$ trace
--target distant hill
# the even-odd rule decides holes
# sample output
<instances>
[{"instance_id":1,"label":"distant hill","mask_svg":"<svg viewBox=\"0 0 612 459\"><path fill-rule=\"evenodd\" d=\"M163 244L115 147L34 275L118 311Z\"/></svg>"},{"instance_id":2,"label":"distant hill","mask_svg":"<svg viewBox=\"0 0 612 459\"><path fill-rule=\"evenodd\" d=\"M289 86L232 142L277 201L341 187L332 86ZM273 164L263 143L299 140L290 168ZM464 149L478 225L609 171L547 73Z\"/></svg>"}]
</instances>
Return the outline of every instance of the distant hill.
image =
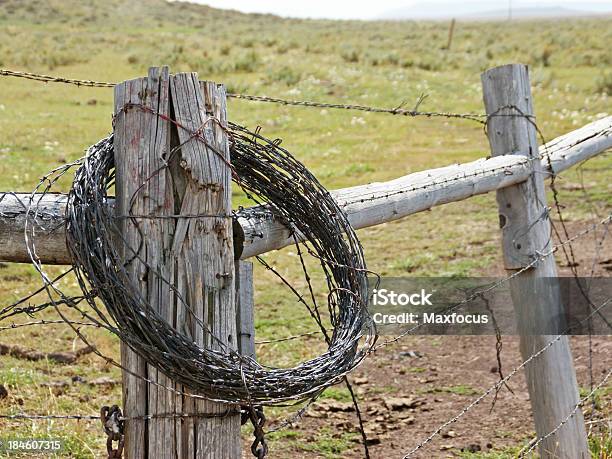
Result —
<instances>
[{"instance_id":1,"label":"distant hill","mask_svg":"<svg viewBox=\"0 0 612 459\"><path fill-rule=\"evenodd\" d=\"M490 2L479 2L470 3L466 5L448 4L440 4L436 5L430 4L419 4L409 7L393 10L383 14L377 19L447 19L452 17L466 19L499 20L508 18L509 13L508 9L502 9L490 10ZM577 17L586 17L612 13L612 6L598 5L592 5L593 9L578 10L559 6L523 8L512 8L512 19L525 19L542 18L547 19Z\"/></svg>"},{"instance_id":2,"label":"distant hill","mask_svg":"<svg viewBox=\"0 0 612 459\"><path fill-rule=\"evenodd\" d=\"M597 12L583 11L575 10L562 7L536 7L532 8L520 8L512 10L512 18L520 19L541 18L554 18L577 17L584 17L602 14ZM462 16L464 18L479 19L506 19L508 16L508 9L504 10L485 11L481 13L475 13Z\"/></svg>"},{"instance_id":3,"label":"distant hill","mask_svg":"<svg viewBox=\"0 0 612 459\"><path fill-rule=\"evenodd\" d=\"M132 27L146 27L155 26L161 23L198 27L210 27L211 23L219 24L229 20L247 23L254 20L276 20L276 17L269 15L247 14L236 11L219 9L200 4L178 1L156 0L0 0L0 19L39 24L59 23L67 26L74 25L84 26L97 25L108 28L113 26L123 28L129 23Z\"/></svg>"},{"instance_id":4,"label":"distant hill","mask_svg":"<svg viewBox=\"0 0 612 459\"><path fill-rule=\"evenodd\" d=\"M282 18L271 14L243 13L238 11L214 8L204 4L173 0L0 0L0 20L7 19L13 22L22 22L41 25L60 24L64 27L71 26L98 26L103 28L116 27L121 29L128 28L154 27L161 24L210 29L214 25L227 24L249 26L273 26L304 21L303 19ZM490 10L492 3L488 0L472 0L465 3L453 2L445 3L441 2L420 3L416 5L388 12L375 19L442 19L451 18L496 20L508 18L508 11L504 9ZM584 11L560 7L517 8L513 10L513 18L553 18L591 16L604 13L612 14L612 6L584 3ZM600 12L593 11L598 7Z\"/></svg>"}]
</instances>

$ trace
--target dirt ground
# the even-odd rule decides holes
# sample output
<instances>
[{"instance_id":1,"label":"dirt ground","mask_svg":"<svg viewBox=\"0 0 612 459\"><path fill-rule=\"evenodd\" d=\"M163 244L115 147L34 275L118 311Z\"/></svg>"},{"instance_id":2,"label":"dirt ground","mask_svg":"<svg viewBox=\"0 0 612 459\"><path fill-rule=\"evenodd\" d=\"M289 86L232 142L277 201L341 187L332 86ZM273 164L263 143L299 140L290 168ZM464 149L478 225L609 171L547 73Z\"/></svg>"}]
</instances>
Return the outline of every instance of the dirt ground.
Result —
<instances>
[{"instance_id":1,"label":"dirt ground","mask_svg":"<svg viewBox=\"0 0 612 459\"><path fill-rule=\"evenodd\" d=\"M495 336L409 336L394 345L380 349L350 376L356 388L366 425L372 458L400 458L425 439L441 424L457 415L473 400L499 380ZM512 457L534 434L528 393L523 371L519 371L509 382L510 390L502 388L493 407L493 396L486 398L411 457L428 458L467 457ZM272 453L273 457L363 457L363 448L357 435L357 421L350 402L325 399L310 409L299 425L294 428L309 443L317 442L322 431L331 432L331 437L341 439L351 432L353 445L341 452L307 451L297 443L287 450L287 442L277 443ZM594 265L594 276L609 277L612 273L612 238L607 238L602 246L596 246L594 237L588 236L573 244L580 275L588 275ZM612 341L609 336L592 337L592 369L594 384L598 383L612 366ZM570 340L580 389L589 392L589 336L573 336ZM502 370L505 376L521 363L517 336L503 336L501 349ZM609 386L599 394L597 411L591 415L591 405L583 407L588 421L609 418L612 395ZM572 275L562 254L557 254L560 275ZM567 226L570 235L583 229L589 224L578 223ZM503 275L503 271L483 270L483 275ZM604 424L595 422L589 425L595 432ZM504 452L493 456L493 451Z\"/></svg>"}]
</instances>

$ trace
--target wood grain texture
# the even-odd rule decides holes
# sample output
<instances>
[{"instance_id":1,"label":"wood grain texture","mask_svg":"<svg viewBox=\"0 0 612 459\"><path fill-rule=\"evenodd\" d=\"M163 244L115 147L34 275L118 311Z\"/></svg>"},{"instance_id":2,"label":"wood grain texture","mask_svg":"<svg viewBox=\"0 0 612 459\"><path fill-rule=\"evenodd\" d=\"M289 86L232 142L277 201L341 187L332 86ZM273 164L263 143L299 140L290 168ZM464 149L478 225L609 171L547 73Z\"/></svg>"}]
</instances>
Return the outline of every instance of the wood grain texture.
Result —
<instances>
[{"instance_id":1,"label":"wood grain texture","mask_svg":"<svg viewBox=\"0 0 612 459\"><path fill-rule=\"evenodd\" d=\"M117 167L116 206L121 215L229 214L231 207L231 187L228 144L225 132L216 123L203 123L214 117L222 125L226 122L224 89L212 83L200 85L195 74L169 75L167 68L152 68L147 78L129 81L117 86L115 93L116 128L115 155ZM237 349L232 224L226 217L195 219L119 219L127 245L124 254L132 280L155 310L178 330L190 336L200 346L218 346L198 322L203 321L221 341L232 348ZM123 372L125 416L153 415L149 421L133 420L126 422L126 458L240 458L240 416L208 418L199 417L173 418L154 415L176 414L213 414L225 412L227 406L179 395ZM122 358L124 366L158 384L183 392L188 392L123 345ZM206 145L185 129L179 129L155 113L174 117L186 129L193 131L203 126L201 133ZM122 111L127 102L152 109L153 113L134 107ZM180 142L181 148L170 154ZM129 256L138 251L139 258Z\"/></svg>"},{"instance_id":2,"label":"wood grain texture","mask_svg":"<svg viewBox=\"0 0 612 459\"><path fill-rule=\"evenodd\" d=\"M239 261L236 265L236 283L237 305L238 316L237 319L237 327L239 339L239 350L241 354L255 359L255 335L254 306L253 263L249 261Z\"/></svg>"},{"instance_id":3,"label":"wood grain texture","mask_svg":"<svg viewBox=\"0 0 612 459\"><path fill-rule=\"evenodd\" d=\"M550 250L552 244L550 222L547 213L545 188L540 161L530 161L533 171L527 180L497 192L505 267L510 274L528 266L537 256ZM579 399L578 388L568 338L564 336L525 368L537 436L542 437L555 429L574 408ZM551 254L510 281L511 294L516 312L522 356L525 360L548 344L556 337L533 334L537 324L547 324L561 317L561 301L558 283L541 280L558 277L554 256ZM527 66L516 64L494 68L482 74L484 100L487 114L515 115L519 109L522 114L534 116ZM533 121L522 116L494 116L490 118L487 132L493 156L509 154L522 154L532 158L538 154L536 130ZM579 411L555 434L543 441L540 446L541 458L584 459L589 457L583 413Z\"/></svg>"},{"instance_id":4,"label":"wood grain texture","mask_svg":"<svg viewBox=\"0 0 612 459\"><path fill-rule=\"evenodd\" d=\"M346 212L352 225L358 229L396 220L432 207L468 198L475 195L493 191L525 181L529 177L530 169L521 155L505 155L496 157L414 173L388 182L375 183L332 191L332 195ZM603 152L612 147L612 117L607 117L557 138L540 147L540 153L546 156L542 164L543 171L549 170L549 163L557 174L580 162ZM0 195L0 261L30 263L23 235L25 210L22 204L30 200L29 194L19 193L15 196L10 194ZM244 236L241 258L244 259L293 244L289 231L279 222L271 218L255 219L239 218L239 224ZM37 232L34 241L43 262L47 264L70 264L71 260L65 244L65 228L62 224L48 225ZM37 195L39 208L58 222L62 221L66 203L65 195L50 194L45 196ZM434 181L439 184L423 189ZM415 189L397 194L399 190ZM108 204L114 205L112 198Z\"/></svg>"},{"instance_id":5,"label":"wood grain texture","mask_svg":"<svg viewBox=\"0 0 612 459\"><path fill-rule=\"evenodd\" d=\"M142 96L149 82L146 78L127 81L115 87L115 110L116 118L114 147L116 168L116 211L125 216L131 207L131 199L143 177L139 172L139 158L145 135L144 126L147 121L145 112L139 111L123 111L127 103L147 103ZM147 383L123 371L123 412L130 416L143 416L147 414ZM125 428L126 434L124 451L128 458L140 458L147 457L148 449L146 438L147 423L143 420L127 420ZM140 247L140 238L136 229L131 221L124 219L117 222L125 241L120 248L123 258L126 259ZM147 377L147 367L146 362L126 346L121 344L121 364L137 375ZM135 260L127 268L130 280L138 286L145 298L147 283L143 281L146 268L141 262ZM136 213L143 203L136 202L132 212Z\"/></svg>"},{"instance_id":6,"label":"wood grain texture","mask_svg":"<svg viewBox=\"0 0 612 459\"><path fill-rule=\"evenodd\" d=\"M192 337L199 346L221 350L223 345L238 350L238 340L236 326L235 271L231 214L231 171L229 165L229 146L227 136L223 128L227 124L225 88L212 82L200 83L195 72L171 76L171 92L175 118L181 127L177 131L181 152L178 166L182 169L184 194L181 198L180 214L204 214L221 216L177 220L172 248L178 289L198 318L208 326L210 333L205 332L179 302L177 303L176 326ZM183 457L231 459L239 458L241 454L239 414L213 418L190 418L183 434ZM219 414L230 408L226 405L209 401L184 398L186 409L196 413ZM197 130L205 141L192 135ZM212 340L211 333L220 341Z\"/></svg>"}]
</instances>

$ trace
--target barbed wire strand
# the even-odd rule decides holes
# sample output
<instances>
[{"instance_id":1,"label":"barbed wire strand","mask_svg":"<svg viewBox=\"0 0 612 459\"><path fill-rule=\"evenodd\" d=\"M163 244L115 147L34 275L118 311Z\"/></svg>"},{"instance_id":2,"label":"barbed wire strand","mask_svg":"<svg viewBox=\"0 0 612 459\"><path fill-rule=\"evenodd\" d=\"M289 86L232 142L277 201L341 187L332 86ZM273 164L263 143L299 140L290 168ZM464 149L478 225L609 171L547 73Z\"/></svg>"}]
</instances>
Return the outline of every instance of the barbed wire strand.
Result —
<instances>
[{"instance_id":1,"label":"barbed wire strand","mask_svg":"<svg viewBox=\"0 0 612 459\"><path fill-rule=\"evenodd\" d=\"M418 107L425 98L422 94L418 99L414 109L406 109L402 108L405 103L400 104L394 108L387 108L368 106L356 104L336 103L321 102L304 100L291 100L274 97L234 93L227 93L226 96L233 99L277 104L279 105L357 111L376 113L383 113L392 115L412 117L424 117L428 118L437 117L463 119L483 124L486 122L482 120L488 115L475 113L461 113L426 111L419 111ZM108 88L116 86L116 83L71 78L4 69L0 69L0 76L22 78L47 83L60 83L69 84L81 87L89 87Z\"/></svg>"},{"instance_id":2,"label":"barbed wire strand","mask_svg":"<svg viewBox=\"0 0 612 459\"><path fill-rule=\"evenodd\" d=\"M265 340L256 340L254 344L259 345L273 344L281 342L289 341L321 334L322 332L318 330L312 331L288 336L281 338Z\"/></svg>"},{"instance_id":3,"label":"barbed wire strand","mask_svg":"<svg viewBox=\"0 0 612 459\"><path fill-rule=\"evenodd\" d=\"M606 226L612 221L612 214L598 222L593 224L573 236L567 240L555 245L548 251L540 254L536 254L533 260L524 267L514 272L510 275L492 284L483 290L479 290L469 297L444 310L444 312L449 312L478 298L478 297L495 289L530 269L545 258L556 252L558 248L590 233L601 225ZM382 347L395 343L405 336L410 334L422 326L422 323L416 325L408 330L397 336L374 346L370 352L375 352Z\"/></svg>"},{"instance_id":4,"label":"barbed wire strand","mask_svg":"<svg viewBox=\"0 0 612 459\"><path fill-rule=\"evenodd\" d=\"M1 326L0 331L12 330L21 328L26 327L48 325L66 325L69 323L76 326L85 326L97 328L102 328L99 324L92 322L86 322L70 320L66 321L67 320L44 320L33 321L22 323L13 323L7 326Z\"/></svg>"}]
</instances>

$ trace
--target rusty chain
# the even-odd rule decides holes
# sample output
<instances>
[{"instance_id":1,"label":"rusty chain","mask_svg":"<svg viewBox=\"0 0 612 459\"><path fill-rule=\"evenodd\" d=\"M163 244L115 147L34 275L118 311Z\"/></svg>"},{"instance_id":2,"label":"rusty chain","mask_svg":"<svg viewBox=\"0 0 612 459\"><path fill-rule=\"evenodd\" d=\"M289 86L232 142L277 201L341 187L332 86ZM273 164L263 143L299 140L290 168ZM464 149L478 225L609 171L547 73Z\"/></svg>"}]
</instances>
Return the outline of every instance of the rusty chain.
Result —
<instances>
[{"instance_id":1,"label":"rusty chain","mask_svg":"<svg viewBox=\"0 0 612 459\"><path fill-rule=\"evenodd\" d=\"M254 436L254 440L251 445L251 452L253 456L259 459L262 459L268 455L268 447L265 438L265 433L263 429L266 422L263 406L241 406L241 424L244 425L250 421L254 430L253 434Z\"/></svg>"},{"instance_id":2,"label":"rusty chain","mask_svg":"<svg viewBox=\"0 0 612 459\"><path fill-rule=\"evenodd\" d=\"M107 436L106 447L108 455L108 459L121 459L123 451L125 439L124 432L124 422L122 412L118 405L114 405L110 407L106 406L101 407L100 418ZM117 448L112 447L114 442L117 442Z\"/></svg>"}]
</instances>

